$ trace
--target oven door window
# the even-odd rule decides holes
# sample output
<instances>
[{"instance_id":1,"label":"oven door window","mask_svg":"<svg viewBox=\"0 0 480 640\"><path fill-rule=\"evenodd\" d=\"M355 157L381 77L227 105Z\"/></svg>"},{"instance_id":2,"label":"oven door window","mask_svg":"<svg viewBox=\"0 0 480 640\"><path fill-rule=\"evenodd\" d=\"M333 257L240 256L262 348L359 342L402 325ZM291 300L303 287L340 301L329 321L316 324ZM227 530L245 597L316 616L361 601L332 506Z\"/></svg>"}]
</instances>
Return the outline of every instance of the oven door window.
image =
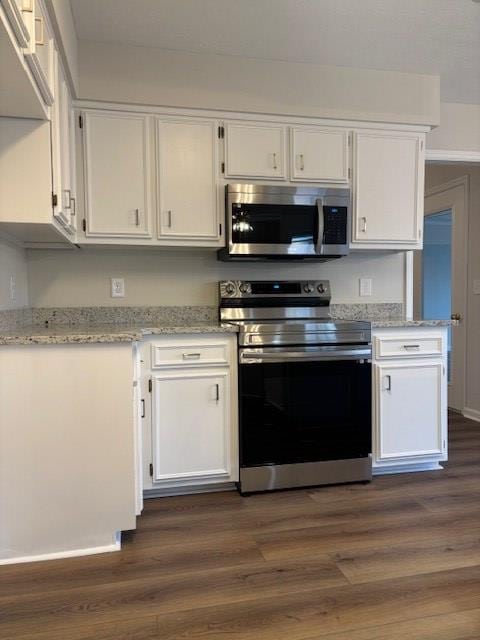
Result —
<instances>
[{"instance_id":1,"label":"oven door window","mask_svg":"<svg viewBox=\"0 0 480 640\"><path fill-rule=\"evenodd\" d=\"M241 447L240 460L242 466L256 466L354 458L366 456L371 452L371 365L348 361L332 362L278 363L240 365L240 435Z\"/></svg>"},{"instance_id":2,"label":"oven door window","mask_svg":"<svg viewBox=\"0 0 480 640\"><path fill-rule=\"evenodd\" d=\"M232 203L232 242L236 244L289 245L314 245L318 235L318 211L317 206L305 205L265 204L246 204Z\"/></svg>"}]
</instances>

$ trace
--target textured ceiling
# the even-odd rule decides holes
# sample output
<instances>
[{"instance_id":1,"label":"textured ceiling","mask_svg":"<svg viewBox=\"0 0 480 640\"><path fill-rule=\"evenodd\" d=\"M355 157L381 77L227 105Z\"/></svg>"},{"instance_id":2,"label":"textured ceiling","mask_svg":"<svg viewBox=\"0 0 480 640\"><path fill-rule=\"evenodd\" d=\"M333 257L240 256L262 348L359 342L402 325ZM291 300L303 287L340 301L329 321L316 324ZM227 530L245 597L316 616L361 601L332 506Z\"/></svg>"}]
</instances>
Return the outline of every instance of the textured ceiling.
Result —
<instances>
[{"instance_id":1,"label":"textured ceiling","mask_svg":"<svg viewBox=\"0 0 480 640\"><path fill-rule=\"evenodd\" d=\"M80 39L198 52L374 69L433 74L441 75L442 101L480 103L480 4L467 0L71 0L76 27Z\"/></svg>"}]
</instances>

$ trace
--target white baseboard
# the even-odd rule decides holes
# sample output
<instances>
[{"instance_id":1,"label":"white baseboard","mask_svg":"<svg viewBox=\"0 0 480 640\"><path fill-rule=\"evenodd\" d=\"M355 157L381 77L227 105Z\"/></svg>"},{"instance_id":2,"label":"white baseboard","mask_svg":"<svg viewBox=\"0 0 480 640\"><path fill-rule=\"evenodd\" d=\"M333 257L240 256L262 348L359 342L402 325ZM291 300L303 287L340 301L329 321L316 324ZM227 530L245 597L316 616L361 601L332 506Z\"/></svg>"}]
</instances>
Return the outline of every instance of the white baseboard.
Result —
<instances>
[{"instance_id":1,"label":"white baseboard","mask_svg":"<svg viewBox=\"0 0 480 640\"><path fill-rule=\"evenodd\" d=\"M475 421L480 422L480 411L472 409L465 407L462 413L464 417Z\"/></svg>"},{"instance_id":2,"label":"white baseboard","mask_svg":"<svg viewBox=\"0 0 480 640\"><path fill-rule=\"evenodd\" d=\"M409 464L391 466L377 467L373 467L372 472L374 476L380 475L404 473L420 472L436 470L442 470L443 468L439 462L431 462L427 463Z\"/></svg>"},{"instance_id":3,"label":"white baseboard","mask_svg":"<svg viewBox=\"0 0 480 640\"><path fill-rule=\"evenodd\" d=\"M144 499L153 498L167 497L205 493L212 493L217 492L232 491L236 490L236 484L231 482L223 483L216 484L181 487L157 488L144 490L143 495Z\"/></svg>"},{"instance_id":4,"label":"white baseboard","mask_svg":"<svg viewBox=\"0 0 480 640\"><path fill-rule=\"evenodd\" d=\"M107 553L119 551L121 547L120 534L116 534L116 541L112 544L102 546L87 548L56 552L36 555L15 557L11 558L0 558L0 565L7 565L14 564L35 562L76 557Z\"/></svg>"}]
</instances>

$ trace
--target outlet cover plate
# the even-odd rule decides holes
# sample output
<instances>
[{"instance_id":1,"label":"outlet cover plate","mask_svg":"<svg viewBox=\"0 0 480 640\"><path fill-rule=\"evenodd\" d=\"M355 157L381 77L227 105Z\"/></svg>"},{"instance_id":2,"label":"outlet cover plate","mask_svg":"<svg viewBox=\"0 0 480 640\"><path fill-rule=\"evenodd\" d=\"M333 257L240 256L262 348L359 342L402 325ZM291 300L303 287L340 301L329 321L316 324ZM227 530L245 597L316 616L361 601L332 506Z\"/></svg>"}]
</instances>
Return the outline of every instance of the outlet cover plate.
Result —
<instances>
[{"instance_id":1,"label":"outlet cover plate","mask_svg":"<svg viewBox=\"0 0 480 640\"><path fill-rule=\"evenodd\" d=\"M111 297L125 297L125 282L124 278L111 278Z\"/></svg>"}]
</instances>

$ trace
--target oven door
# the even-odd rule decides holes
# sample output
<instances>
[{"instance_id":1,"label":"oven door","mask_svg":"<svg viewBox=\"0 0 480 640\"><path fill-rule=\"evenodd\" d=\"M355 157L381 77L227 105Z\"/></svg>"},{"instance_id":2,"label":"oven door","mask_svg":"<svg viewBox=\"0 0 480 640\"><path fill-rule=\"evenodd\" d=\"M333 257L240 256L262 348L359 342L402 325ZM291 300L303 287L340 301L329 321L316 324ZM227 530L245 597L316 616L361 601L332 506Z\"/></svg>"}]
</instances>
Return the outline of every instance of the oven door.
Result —
<instances>
[{"instance_id":1,"label":"oven door","mask_svg":"<svg viewBox=\"0 0 480 640\"><path fill-rule=\"evenodd\" d=\"M371 451L371 370L369 345L345 345L329 347L314 347L247 349L240 349L240 467L252 467L368 457Z\"/></svg>"}]
</instances>

